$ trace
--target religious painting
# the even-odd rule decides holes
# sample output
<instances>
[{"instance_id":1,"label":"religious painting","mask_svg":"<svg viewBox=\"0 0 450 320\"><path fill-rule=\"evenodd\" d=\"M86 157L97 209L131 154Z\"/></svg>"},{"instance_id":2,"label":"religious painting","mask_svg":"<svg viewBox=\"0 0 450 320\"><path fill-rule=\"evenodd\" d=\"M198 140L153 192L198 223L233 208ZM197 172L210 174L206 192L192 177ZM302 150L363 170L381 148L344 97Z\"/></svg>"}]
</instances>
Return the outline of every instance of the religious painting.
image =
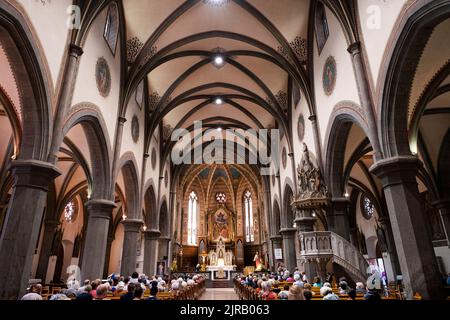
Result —
<instances>
[{"instance_id":1,"label":"religious painting","mask_svg":"<svg viewBox=\"0 0 450 320\"><path fill-rule=\"evenodd\" d=\"M216 212L211 215L211 223L212 229L210 234L213 242L217 242L223 239L224 242L229 242L233 240L233 220L232 216L228 211L223 208L219 208Z\"/></svg>"},{"instance_id":2,"label":"religious painting","mask_svg":"<svg viewBox=\"0 0 450 320\"><path fill-rule=\"evenodd\" d=\"M336 62L334 58L335 57L330 56L326 61L324 66L323 75L323 87L326 95L329 96L333 93L336 83L337 73L337 69Z\"/></svg>"},{"instance_id":3,"label":"religious painting","mask_svg":"<svg viewBox=\"0 0 450 320\"><path fill-rule=\"evenodd\" d=\"M97 62L96 67L96 79L97 87L101 96L106 98L109 94L111 89L111 76L109 67L107 61L102 57L100 57Z\"/></svg>"},{"instance_id":4,"label":"religious painting","mask_svg":"<svg viewBox=\"0 0 450 320\"><path fill-rule=\"evenodd\" d=\"M139 125L139 120L136 115L134 117L133 115L131 130L132 134L132 138L135 144L136 143L139 141L140 130Z\"/></svg>"}]
</instances>

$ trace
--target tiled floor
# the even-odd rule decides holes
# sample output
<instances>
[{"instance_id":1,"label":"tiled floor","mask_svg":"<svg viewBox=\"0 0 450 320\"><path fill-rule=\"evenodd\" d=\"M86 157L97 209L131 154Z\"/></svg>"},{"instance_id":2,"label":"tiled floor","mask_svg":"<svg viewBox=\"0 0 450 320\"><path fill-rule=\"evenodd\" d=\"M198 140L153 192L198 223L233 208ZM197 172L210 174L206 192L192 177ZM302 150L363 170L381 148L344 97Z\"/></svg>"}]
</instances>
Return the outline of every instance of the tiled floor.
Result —
<instances>
[{"instance_id":1,"label":"tiled floor","mask_svg":"<svg viewBox=\"0 0 450 320\"><path fill-rule=\"evenodd\" d=\"M224 289L220 288L222 289L206 289L206 291L199 300L239 300L239 299L234 290L235 289Z\"/></svg>"}]
</instances>

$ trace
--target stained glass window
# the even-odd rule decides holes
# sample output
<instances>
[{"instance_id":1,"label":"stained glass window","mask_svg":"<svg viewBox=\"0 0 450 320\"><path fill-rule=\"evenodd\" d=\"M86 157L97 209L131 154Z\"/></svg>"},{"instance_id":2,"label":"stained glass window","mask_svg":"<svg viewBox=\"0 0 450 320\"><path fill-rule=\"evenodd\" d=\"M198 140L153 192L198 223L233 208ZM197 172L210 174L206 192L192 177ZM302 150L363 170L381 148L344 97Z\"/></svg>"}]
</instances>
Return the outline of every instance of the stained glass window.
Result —
<instances>
[{"instance_id":1,"label":"stained glass window","mask_svg":"<svg viewBox=\"0 0 450 320\"><path fill-rule=\"evenodd\" d=\"M369 197L365 196L363 196L362 201L362 210L363 214L366 219L371 219L375 211L375 207Z\"/></svg>"},{"instance_id":2,"label":"stained glass window","mask_svg":"<svg viewBox=\"0 0 450 320\"><path fill-rule=\"evenodd\" d=\"M64 217L67 222L72 222L75 220L76 216L76 206L74 202L75 201L71 201L67 203L64 209Z\"/></svg>"},{"instance_id":3,"label":"stained glass window","mask_svg":"<svg viewBox=\"0 0 450 320\"><path fill-rule=\"evenodd\" d=\"M245 220L245 227L246 241L249 242L253 242L254 240L254 230L253 217L252 196L250 192L246 190L244 197Z\"/></svg>"},{"instance_id":4,"label":"stained glass window","mask_svg":"<svg viewBox=\"0 0 450 320\"><path fill-rule=\"evenodd\" d=\"M223 193L217 193L216 196L216 201L220 204L224 204L226 201L226 195Z\"/></svg>"},{"instance_id":5,"label":"stained glass window","mask_svg":"<svg viewBox=\"0 0 450 320\"><path fill-rule=\"evenodd\" d=\"M190 195L189 199L188 218L188 244L191 245L196 245L197 243L197 205L198 199L194 191Z\"/></svg>"}]
</instances>

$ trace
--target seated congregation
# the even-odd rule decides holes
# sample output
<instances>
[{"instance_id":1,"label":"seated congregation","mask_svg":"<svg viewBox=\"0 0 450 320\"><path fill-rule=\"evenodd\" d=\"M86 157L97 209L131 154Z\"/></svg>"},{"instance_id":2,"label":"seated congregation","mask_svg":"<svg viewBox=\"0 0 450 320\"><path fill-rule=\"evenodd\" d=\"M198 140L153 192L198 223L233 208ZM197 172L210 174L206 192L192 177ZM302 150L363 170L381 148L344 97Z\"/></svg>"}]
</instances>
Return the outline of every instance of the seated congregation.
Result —
<instances>
[{"instance_id":1,"label":"seated congregation","mask_svg":"<svg viewBox=\"0 0 450 320\"><path fill-rule=\"evenodd\" d=\"M205 291L205 279L200 275L194 275L190 277L171 279L167 275L163 277L149 277L145 275L134 272L130 277L118 276L113 274L106 280L97 279L93 281L89 280L85 280L81 286L78 280L69 280L66 286L60 287L43 286L42 284L33 284L27 289L27 293L20 300L75 300L80 301L103 300L117 300L124 301L147 300L197 300Z\"/></svg>"},{"instance_id":2,"label":"seated congregation","mask_svg":"<svg viewBox=\"0 0 450 320\"><path fill-rule=\"evenodd\" d=\"M297 268L293 275L286 270L282 273L262 274L251 274L247 276L238 276L234 278L235 291L241 300L364 300L371 301L394 300L404 300L403 294L398 289L382 285L380 277L376 274L369 277L366 284L360 282L352 283L345 277L341 277L337 283L333 274L328 274L324 282L320 276L314 277L313 281L309 281L305 273L300 273ZM414 300L421 300L421 296L416 294Z\"/></svg>"}]
</instances>

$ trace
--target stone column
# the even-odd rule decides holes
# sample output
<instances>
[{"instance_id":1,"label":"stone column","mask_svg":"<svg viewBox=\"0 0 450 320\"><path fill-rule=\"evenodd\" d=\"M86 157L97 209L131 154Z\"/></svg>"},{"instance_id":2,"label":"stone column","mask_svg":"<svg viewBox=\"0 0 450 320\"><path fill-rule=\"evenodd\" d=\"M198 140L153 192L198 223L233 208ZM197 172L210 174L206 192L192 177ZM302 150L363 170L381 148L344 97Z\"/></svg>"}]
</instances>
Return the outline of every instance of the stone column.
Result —
<instances>
[{"instance_id":1,"label":"stone column","mask_svg":"<svg viewBox=\"0 0 450 320\"><path fill-rule=\"evenodd\" d=\"M166 256L168 260L168 254L169 244L171 240L171 238L169 237L160 237L159 240L159 249L158 255L159 259L163 259Z\"/></svg>"},{"instance_id":2,"label":"stone column","mask_svg":"<svg viewBox=\"0 0 450 320\"><path fill-rule=\"evenodd\" d=\"M386 235L386 237L385 241L387 246L387 250L389 254L389 259L391 263L391 267L394 274L394 277L398 274L401 274L396 247L394 238L391 225L389 219L386 217L380 217L379 220L381 227L384 231ZM393 281L396 281L396 277L392 279L389 280Z\"/></svg>"},{"instance_id":3,"label":"stone column","mask_svg":"<svg viewBox=\"0 0 450 320\"><path fill-rule=\"evenodd\" d=\"M114 235L109 234L107 239L106 254L105 258L104 269L103 274L109 274L109 270L111 254L112 243L114 240ZM117 272L115 269L114 272Z\"/></svg>"},{"instance_id":4,"label":"stone column","mask_svg":"<svg viewBox=\"0 0 450 320\"><path fill-rule=\"evenodd\" d=\"M281 235L282 233L283 253L285 266L292 274L297 266L297 263L295 246L295 242L296 234L297 230L293 228L285 228L280 230Z\"/></svg>"},{"instance_id":5,"label":"stone column","mask_svg":"<svg viewBox=\"0 0 450 320\"><path fill-rule=\"evenodd\" d=\"M416 178L420 165L419 159L412 156L405 156L391 158L379 161L372 166L371 172L379 177L382 182L398 256L407 298L412 299L415 293L419 293L424 299L441 299L445 297L442 286L431 236L428 229L424 227L427 223L420 198Z\"/></svg>"},{"instance_id":6,"label":"stone column","mask_svg":"<svg viewBox=\"0 0 450 320\"><path fill-rule=\"evenodd\" d=\"M282 249L282 239L281 235L273 235L269 237L271 241L272 252L273 258L274 270L276 273L278 266L278 262L281 262L276 259L275 250L276 249Z\"/></svg>"},{"instance_id":7,"label":"stone column","mask_svg":"<svg viewBox=\"0 0 450 320\"><path fill-rule=\"evenodd\" d=\"M25 293L31 273L33 257L46 204L48 188L50 184L55 178L61 174L59 170L51 164L35 160L19 160L12 162L11 173L15 180L14 185L13 192L0 240L0 300L15 300Z\"/></svg>"},{"instance_id":8,"label":"stone column","mask_svg":"<svg viewBox=\"0 0 450 320\"><path fill-rule=\"evenodd\" d=\"M350 242L350 229L349 224L348 209L350 204L348 198L332 198L332 210L329 210L330 213L327 220L328 222L330 231L334 232Z\"/></svg>"},{"instance_id":9,"label":"stone column","mask_svg":"<svg viewBox=\"0 0 450 320\"><path fill-rule=\"evenodd\" d=\"M296 216L295 223L297 227L298 234L298 241L300 238L301 233L309 232L313 232L315 223L317 218L312 216L312 210L301 210L296 212ZM303 268L303 270L307 275L311 281L317 273L314 264L309 260L300 258ZM303 248L303 243L299 241L300 247L300 252Z\"/></svg>"},{"instance_id":10,"label":"stone column","mask_svg":"<svg viewBox=\"0 0 450 320\"><path fill-rule=\"evenodd\" d=\"M114 144L114 150L112 168L112 172L114 173L118 171L120 169L118 168L120 157L120 153L121 149L123 132L124 126L127 120L125 117L120 116L118 119L117 129ZM115 191L115 182L111 180L111 185L110 189Z\"/></svg>"},{"instance_id":11,"label":"stone column","mask_svg":"<svg viewBox=\"0 0 450 320\"><path fill-rule=\"evenodd\" d=\"M55 119L53 123L53 137L49 159L49 162L56 163L59 150L64 137L63 136L63 127L66 114L72 103L72 99L81 56L83 53L83 49L73 44L71 44L68 51L69 57L61 81L61 85L57 108L57 112L55 114Z\"/></svg>"},{"instance_id":12,"label":"stone column","mask_svg":"<svg viewBox=\"0 0 450 320\"><path fill-rule=\"evenodd\" d=\"M317 115L313 115L309 117L313 130L315 149L316 150L322 150L322 146L321 143L322 139L319 133L319 130L317 122ZM317 163L321 172L324 172L322 156L321 152L316 152L317 156L316 154Z\"/></svg>"},{"instance_id":13,"label":"stone column","mask_svg":"<svg viewBox=\"0 0 450 320\"><path fill-rule=\"evenodd\" d=\"M51 249L54 235L60 223L56 220L45 220L43 236L43 239L41 247L36 275L36 279L42 279L46 283L48 283L50 279L45 279L47 271L49 258L51 253Z\"/></svg>"},{"instance_id":14,"label":"stone column","mask_svg":"<svg viewBox=\"0 0 450 320\"><path fill-rule=\"evenodd\" d=\"M82 281L87 280L85 279L94 280L103 277L108 237L109 226L113 210L116 206L114 202L106 200L92 200L86 203L86 208L88 212L88 218L86 236L83 251L83 256L81 270Z\"/></svg>"},{"instance_id":15,"label":"stone column","mask_svg":"<svg viewBox=\"0 0 450 320\"><path fill-rule=\"evenodd\" d=\"M144 273L148 275L148 276L152 276L156 274L156 266L158 254L158 247L160 234L159 230L148 230L144 232L145 241L144 248Z\"/></svg>"},{"instance_id":16,"label":"stone column","mask_svg":"<svg viewBox=\"0 0 450 320\"><path fill-rule=\"evenodd\" d=\"M121 274L125 276L130 276L136 271L137 251L137 247L139 236L140 230L143 225L143 221L136 219L127 219L122 221L124 228L124 238L122 256L121 270Z\"/></svg>"},{"instance_id":17,"label":"stone column","mask_svg":"<svg viewBox=\"0 0 450 320\"><path fill-rule=\"evenodd\" d=\"M440 214L445 233L446 233L447 241L448 246L450 247L450 199L445 199L434 203L432 205L436 207L440 212Z\"/></svg>"},{"instance_id":18,"label":"stone column","mask_svg":"<svg viewBox=\"0 0 450 320\"><path fill-rule=\"evenodd\" d=\"M374 112L374 106L371 92L369 84L369 79L366 70L361 51L361 46L360 42L355 42L348 47L348 51L351 55L356 82L361 103L363 109L366 117L369 129L369 136L371 136L371 141L374 152L375 159L380 159L381 155L377 132L376 120Z\"/></svg>"}]
</instances>

